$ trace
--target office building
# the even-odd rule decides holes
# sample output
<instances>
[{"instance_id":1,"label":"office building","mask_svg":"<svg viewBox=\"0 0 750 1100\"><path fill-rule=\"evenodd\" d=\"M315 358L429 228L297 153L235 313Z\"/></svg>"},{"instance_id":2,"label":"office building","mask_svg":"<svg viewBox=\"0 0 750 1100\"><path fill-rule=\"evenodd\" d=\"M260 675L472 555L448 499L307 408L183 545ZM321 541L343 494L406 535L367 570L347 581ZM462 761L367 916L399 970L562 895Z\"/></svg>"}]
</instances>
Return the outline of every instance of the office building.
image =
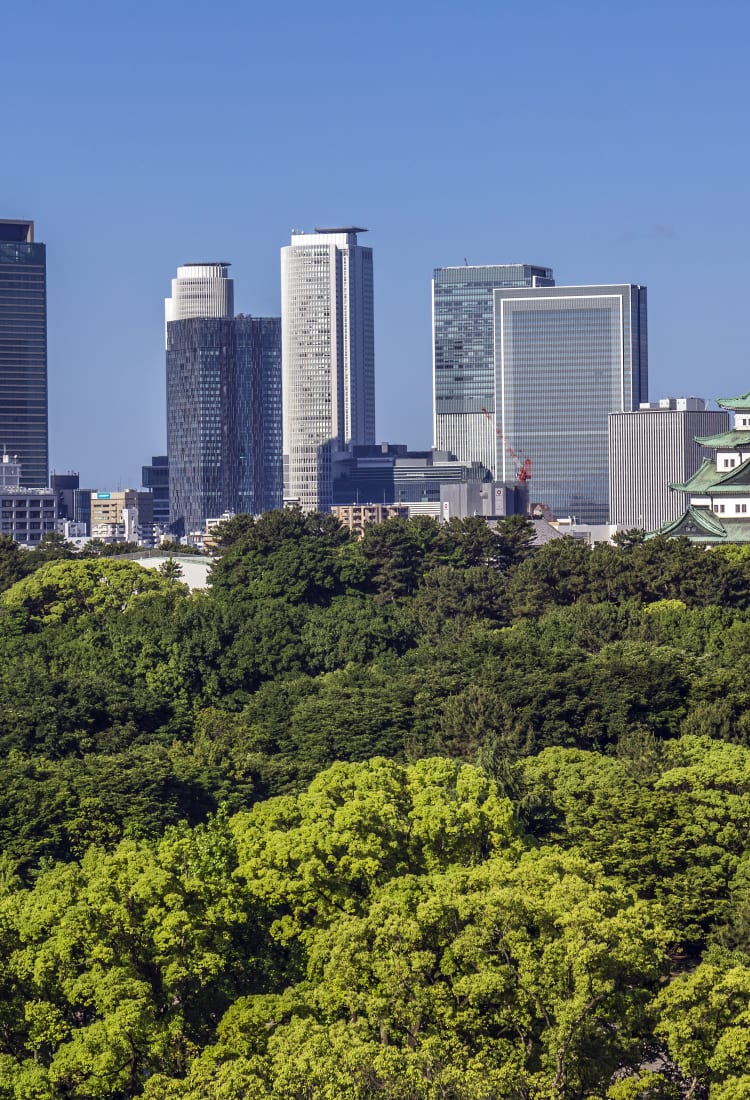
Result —
<instances>
[{"instance_id":1,"label":"office building","mask_svg":"<svg viewBox=\"0 0 750 1100\"><path fill-rule=\"evenodd\" d=\"M502 481L529 477L530 503L560 517L571 516L580 523L603 524L609 521L608 418L611 413L635 410L648 399L646 288L620 284L494 290L496 449L495 477Z\"/></svg>"},{"instance_id":2,"label":"office building","mask_svg":"<svg viewBox=\"0 0 750 1100\"><path fill-rule=\"evenodd\" d=\"M21 483L25 486L46 487L48 482L48 441L46 255L45 245L34 241L34 222L26 220L0 220L0 447L18 456L21 466Z\"/></svg>"},{"instance_id":3,"label":"office building","mask_svg":"<svg viewBox=\"0 0 750 1100\"><path fill-rule=\"evenodd\" d=\"M153 500L151 492L132 489L113 491L96 491L91 493L90 526L92 537L108 542L136 542L150 546L153 542Z\"/></svg>"},{"instance_id":4,"label":"office building","mask_svg":"<svg viewBox=\"0 0 750 1100\"><path fill-rule=\"evenodd\" d=\"M43 535L54 530L56 517L55 504L55 496L51 489L14 487L6 485L2 487L0 501L0 533L11 537L22 545L33 547L38 544Z\"/></svg>"},{"instance_id":5,"label":"office building","mask_svg":"<svg viewBox=\"0 0 750 1100\"><path fill-rule=\"evenodd\" d=\"M490 473L480 464L460 461L448 452L434 450L410 452L405 445L382 443L369 446L354 446L349 451L337 453L334 457L332 495L335 506L364 503L381 504L400 504L426 502L439 503L441 484L466 482L484 482L490 480Z\"/></svg>"},{"instance_id":6,"label":"office building","mask_svg":"<svg viewBox=\"0 0 750 1100\"><path fill-rule=\"evenodd\" d=\"M643 404L635 411L609 414L609 469L610 523L623 528L640 528L650 531L682 515L689 503L687 494L670 489L670 484L687 482L696 472L703 461L704 451L694 438L725 432L729 429L729 416L727 412L706 409L706 402L699 398L664 398L657 403Z\"/></svg>"},{"instance_id":7,"label":"office building","mask_svg":"<svg viewBox=\"0 0 750 1100\"><path fill-rule=\"evenodd\" d=\"M50 485L56 497L57 519L72 520L74 511L74 493L80 488L79 481L79 473L70 471L64 474L52 473L50 479Z\"/></svg>"},{"instance_id":8,"label":"office building","mask_svg":"<svg viewBox=\"0 0 750 1100\"><path fill-rule=\"evenodd\" d=\"M280 319L274 318L232 317L233 295L232 280L226 276L228 264L203 264L180 267L173 298L167 300L167 456L170 530L180 537L202 530L206 519L228 511L256 513L282 505ZM208 316L172 316L190 310L214 311ZM180 272L190 271L189 288L185 287ZM204 273L206 284L202 292L198 272Z\"/></svg>"},{"instance_id":9,"label":"office building","mask_svg":"<svg viewBox=\"0 0 750 1100\"><path fill-rule=\"evenodd\" d=\"M495 474L496 450L494 332L494 289L499 288L527 288L555 286L551 268L523 264L440 267L434 270L432 284L433 344L434 447L454 453L460 460L480 462Z\"/></svg>"},{"instance_id":10,"label":"office building","mask_svg":"<svg viewBox=\"0 0 750 1100\"><path fill-rule=\"evenodd\" d=\"M375 444L373 281L372 250L359 244L356 235L366 231L355 226L292 233L291 244L281 249L284 495L308 510L328 510L332 502L333 454L355 445Z\"/></svg>"},{"instance_id":11,"label":"office building","mask_svg":"<svg viewBox=\"0 0 750 1100\"><path fill-rule=\"evenodd\" d=\"M150 465L142 466L142 486L151 491L153 500L153 516L154 524L166 531L169 525L169 472L167 456L153 456Z\"/></svg>"}]
</instances>

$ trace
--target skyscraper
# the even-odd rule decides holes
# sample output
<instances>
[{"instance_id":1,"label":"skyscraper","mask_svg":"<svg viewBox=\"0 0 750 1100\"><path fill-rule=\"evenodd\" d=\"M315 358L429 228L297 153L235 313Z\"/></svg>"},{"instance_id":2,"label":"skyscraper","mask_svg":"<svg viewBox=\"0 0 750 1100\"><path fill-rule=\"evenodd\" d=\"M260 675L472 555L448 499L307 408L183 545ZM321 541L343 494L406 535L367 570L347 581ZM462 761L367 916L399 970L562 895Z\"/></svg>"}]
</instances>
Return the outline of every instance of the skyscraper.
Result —
<instances>
[{"instance_id":1,"label":"skyscraper","mask_svg":"<svg viewBox=\"0 0 750 1100\"><path fill-rule=\"evenodd\" d=\"M357 234L366 231L355 226L292 233L291 245L281 249L282 295L283 435L286 497L298 500L304 509L328 510L332 504L332 454L355 445L375 442L374 339L372 249L357 244Z\"/></svg>"},{"instance_id":2,"label":"skyscraper","mask_svg":"<svg viewBox=\"0 0 750 1100\"><path fill-rule=\"evenodd\" d=\"M494 289L499 288L514 288L555 286L551 268L520 264L435 268L432 283L434 413L434 439L436 448L449 451L465 462L478 461L495 474L496 454L494 335Z\"/></svg>"},{"instance_id":3,"label":"skyscraper","mask_svg":"<svg viewBox=\"0 0 750 1100\"><path fill-rule=\"evenodd\" d=\"M495 344L495 388L497 435L496 477L505 480L513 478L519 461L531 459L530 502L542 504L561 517L571 515L584 524L608 522L608 414L633 410L648 399L646 288L627 284L494 290Z\"/></svg>"},{"instance_id":4,"label":"skyscraper","mask_svg":"<svg viewBox=\"0 0 750 1100\"><path fill-rule=\"evenodd\" d=\"M167 447L168 453L170 526L178 536L201 530L206 519L222 515L226 511L255 513L281 506L280 318L232 317L233 281L227 277L228 264L197 264L180 267L171 298L166 300L167 362Z\"/></svg>"},{"instance_id":5,"label":"skyscraper","mask_svg":"<svg viewBox=\"0 0 750 1100\"><path fill-rule=\"evenodd\" d=\"M22 486L45 487L48 480L48 408L47 385L46 282L46 251L44 243L34 243L34 222L26 220L0 220L0 448L20 457Z\"/></svg>"}]
</instances>

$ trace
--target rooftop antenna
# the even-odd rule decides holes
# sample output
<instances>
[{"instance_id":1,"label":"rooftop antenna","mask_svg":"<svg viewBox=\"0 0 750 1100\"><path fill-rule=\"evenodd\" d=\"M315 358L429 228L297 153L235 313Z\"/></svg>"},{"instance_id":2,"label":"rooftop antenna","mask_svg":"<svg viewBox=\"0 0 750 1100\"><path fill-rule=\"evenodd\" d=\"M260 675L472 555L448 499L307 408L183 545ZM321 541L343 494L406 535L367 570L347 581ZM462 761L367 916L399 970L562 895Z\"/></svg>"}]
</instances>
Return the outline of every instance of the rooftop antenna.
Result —
<instances>
[{"instance_id":1,"label":"rooftop antenna","mask_svg":"<svg viewBox=\"0 0 750 1100\"><path fill-rule=\"evenodd\" d=\"M465 266L469 266L467 257L464 257L464 262Z\"/></svg>"}]
</instances>

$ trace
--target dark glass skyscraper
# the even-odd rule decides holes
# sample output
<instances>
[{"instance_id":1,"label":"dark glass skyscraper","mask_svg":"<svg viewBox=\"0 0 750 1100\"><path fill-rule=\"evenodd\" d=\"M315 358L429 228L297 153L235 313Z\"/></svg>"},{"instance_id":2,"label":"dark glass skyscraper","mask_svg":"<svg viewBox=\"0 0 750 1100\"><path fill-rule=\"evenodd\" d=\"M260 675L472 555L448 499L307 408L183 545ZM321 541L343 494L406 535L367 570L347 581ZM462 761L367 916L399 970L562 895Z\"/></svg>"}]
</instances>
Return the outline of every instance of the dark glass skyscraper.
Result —
<instances>
[{"instance_id":1,"label":"dark glass skyscraper","mask_svg":"<svg viewBox=\"0 0 750 1100\"><path fill-rule=\"evenodd\" d=\"M230 512L259 513L282 505L280 318L225 317L231 286L215 304L208 298L198 309L214 309L219 316L193 317L167 321L167 422L170 525L175 534L185 535L202 530L206 519ZM222 266L224 274L213 279L212 287L226 280L226 265L201 265L207 272ZM195 265L191 265L191 291L195 297ZM174 309L175 293L167 306L167 318Z\"/></svg>"},{"instance_id":2,"label":"dark glass skyscraper","mask_svg":"<svg viewBox=\"0 0 750 1100\"><path fill-rule=\"evenodd\" d=\"M449 451L465 462L478 461L494 473L496 460L495 431L494 308L493 293L496 288L548 287L554 285L553 272L549 268L525 264L440 267L434 270L432 287L433 315L434 435L436 448Z\"/></svg>"},{"instance_id":3,"label":"dark glass skyscraper","mask_svg":"<svg viewBox=\"0 0 750 1100\"><path fill-rule=\"evenodd\" d=\"M495 290L495 389L498 426L496 476L504 481L515 477L519 459L531 461L530 502L542 504L560 517L572 515L581 523L608 523L608 414L633 410L648 399L648 377L646 288L628 284Z\"/></svg>"},{"instance_id":4,"label":"dark glass skyscraper","mask_svg":"<svg viewBox=\"0 0 750 1100\"><path fill-rule=\"evenodd\" d=\"M12 455L18 455L21 466L21 482L23 486L44 487L48 481L48 408L47 385L46 282L46 250L44 244L34 242L34 222L26 220L0 220L0 446Z\"/></svg>"}]
</instances>

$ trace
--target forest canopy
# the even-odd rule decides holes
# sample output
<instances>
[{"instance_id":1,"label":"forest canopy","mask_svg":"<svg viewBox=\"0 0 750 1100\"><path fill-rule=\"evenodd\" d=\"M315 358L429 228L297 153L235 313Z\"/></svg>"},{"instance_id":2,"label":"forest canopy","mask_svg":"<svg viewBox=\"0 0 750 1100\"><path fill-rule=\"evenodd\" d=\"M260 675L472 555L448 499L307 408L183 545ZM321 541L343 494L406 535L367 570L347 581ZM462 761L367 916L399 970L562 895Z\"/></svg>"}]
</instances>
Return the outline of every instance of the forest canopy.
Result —
<instances>
[{"instance_id":1,"label":"forest canopy","mask_svg":"<svg viewBox=\"0 0 750 1100\"><path fill-rule=\"evenodd\" d=\"M290 510L225 523L207 591L190 593L179 579L101 554L78 558L54 540L31 555L0 539L0 982L0 1097L9 1100L237 1100L258 1097L569 1100L750 1096L750 555L738 546L708 552L683 540L624 538L614 547L561 539L536 548L530 524L516 516L491 529L482 521L388 520L356 540L331 517Z\"/></svg>"}]
</instances>

